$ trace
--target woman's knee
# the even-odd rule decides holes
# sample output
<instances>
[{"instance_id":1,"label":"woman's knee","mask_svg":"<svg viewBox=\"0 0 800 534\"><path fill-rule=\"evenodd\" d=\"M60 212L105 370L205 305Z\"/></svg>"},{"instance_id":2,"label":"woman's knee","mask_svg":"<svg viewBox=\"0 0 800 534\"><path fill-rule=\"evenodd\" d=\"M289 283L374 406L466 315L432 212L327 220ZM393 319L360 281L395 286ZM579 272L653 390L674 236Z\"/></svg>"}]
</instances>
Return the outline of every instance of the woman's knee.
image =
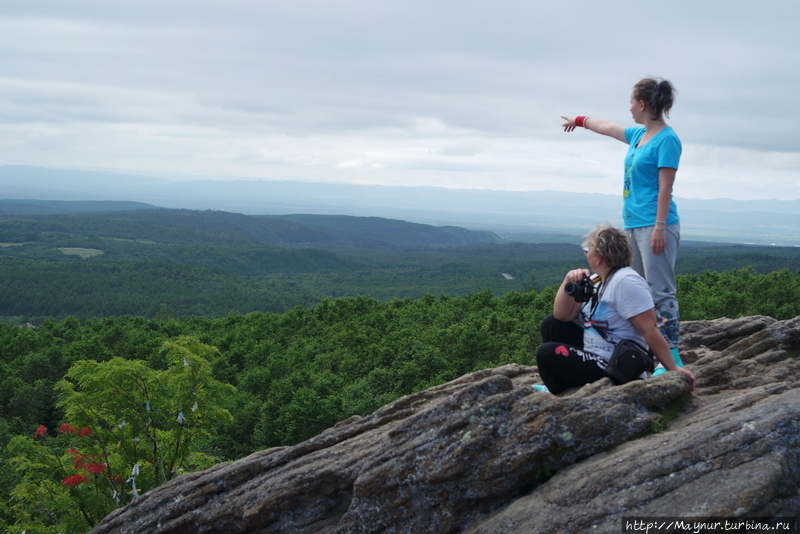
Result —
<instances>
[{"instance_id":1,"label":"woman's knee","mask_svg":"<svg viewBox=\"0 0 800 534\"><path fill-rule=\"evenodd\" d=\"M578 347L582 347L583 339L583 329L573 321L566 322L557 319L551 314L544 319L540 326L540 335L544 343L551 342L563 343Z\"/></svg>"},{"instance_id":2,"label":"woman's knee","mask_svg":"<svg viewBox=\"0 0 800 534\"><path fill-rule=\"evenodd\" d=\"M537 366L541 366L550 367L557 358L559 347L564 347L564 343L552 342L544 342L537 350L535 354L536 362Z\"/></svg>"},{"instance_id":3,"label":"woman's knee","mask_svg":"<svg viewBox=\"0 0 800 534\"><path fill-rule=\"evenodd\" d=\"M550 314L541 321L540 328L540 334L542 338L545 343L551 337L551 333L555 324L556 320L553 314Z\"/></svg>"}]
</instances>

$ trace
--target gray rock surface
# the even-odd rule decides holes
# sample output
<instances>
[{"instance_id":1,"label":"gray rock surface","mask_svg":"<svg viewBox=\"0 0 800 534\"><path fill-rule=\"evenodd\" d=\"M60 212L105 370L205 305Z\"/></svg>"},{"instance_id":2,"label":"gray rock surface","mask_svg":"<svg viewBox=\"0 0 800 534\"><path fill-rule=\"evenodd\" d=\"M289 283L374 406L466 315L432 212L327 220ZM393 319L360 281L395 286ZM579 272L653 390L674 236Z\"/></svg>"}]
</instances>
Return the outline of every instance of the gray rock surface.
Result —
<instances>
[{"instance_id":1,"label":"gray rock surface","mask_svg":"<svg viewBox=\"0 0 800 534\"><path fill-rule=\"evenodd\" d=\"M536 368L512 365L481 371L396 401L363 418L354 417L297 446L264 450L249 457L177 478L109 515L92 533L403 533L407 532L442 533L620 532L624 517L761 517L800 516L800 317L785 322L763 317L683 323L682 353L698 379L694 393L680 373L669 373L617 387L605 379L558 397L536 391L529 385L539 381Z\"/></svg>"}]
</instances>

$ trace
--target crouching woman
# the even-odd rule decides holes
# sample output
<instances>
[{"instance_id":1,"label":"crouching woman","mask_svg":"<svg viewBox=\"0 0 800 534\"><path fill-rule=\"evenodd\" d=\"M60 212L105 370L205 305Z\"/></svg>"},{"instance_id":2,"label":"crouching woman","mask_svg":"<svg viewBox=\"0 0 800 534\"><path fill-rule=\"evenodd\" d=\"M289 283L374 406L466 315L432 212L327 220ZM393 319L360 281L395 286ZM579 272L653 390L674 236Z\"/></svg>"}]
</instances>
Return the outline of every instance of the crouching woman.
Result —
<instances>
[{"instance_id":1,"label":"crouching woman","mask_svg":"<svg viewBox=\"0 0 800 534\"><path fill-rule=\"evenodd\" d=\"M555 298L553 314L547 317L541 325L542 345L537 351L536 358L539 374L550 392L558 393L570 388L579 387L607 376L605 370L617 343L622 340L631 340L648 347L667 370L681 372L689 377L694 388L695 378L689 370L677 366L671 354L668 343L659 330L651 291L646 281L630 267L632 259L632 250L625 232L607 225L593 230L584 243L584 249L589 267L600 279L589 292L592 296L585 302L579 302L564 290L569 283L579 284L592 273L586 269L576 269L567 273Z\"/></svg>"}]
</instances>

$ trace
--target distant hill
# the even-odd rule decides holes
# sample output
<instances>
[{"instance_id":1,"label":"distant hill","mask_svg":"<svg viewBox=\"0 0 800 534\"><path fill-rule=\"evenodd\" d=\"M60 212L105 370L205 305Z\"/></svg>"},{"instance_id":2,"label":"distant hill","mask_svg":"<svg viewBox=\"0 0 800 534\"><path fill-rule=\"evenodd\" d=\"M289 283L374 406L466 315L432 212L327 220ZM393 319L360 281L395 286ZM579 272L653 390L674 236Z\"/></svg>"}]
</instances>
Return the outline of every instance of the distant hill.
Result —
<instances>
[{"instance_id":1,"label":"distant hill","mask_svg":"<svg viewBox=\"0 0 800 534\"><path fill-rule=\"evenodd\" d=\"M429 247L446 246L460 246L491 243L498 243L502 241L495 233L486 231L475 231L453 226L435 226L375 217L360 217L337 215L285 215L283 216L269 216L270 219L289 222L330 231L343 232L356 239L357 243L366 244L370 243L397 246Z\"/></svg>"},{"instance_id":2,"label":"distant hill","mask_svg":"<svg viewBox=\"0 0 800 534\"><path fill-rule=\"evenodd\" d=\"M255 215L282 215L302 213L387 218L439 226L455 226L519 236L526 233L581 236L600 223L621 224L621 196L617 194L568 193L556 191L527 192L363 185L232 179L228 177L202 177L156 178L122 173L43 168L23 166L0 166L0 190L5 198L33 198L59 200L106 200L133 201L171 208L224 210ZM800 246L800 200L787 201L769 200L738 201L724 198L709 200L677 198L683 239L735 243L775 244L786 246Z\"/></svg>"},{"instance_id":3,"label":"distant hill","mask_svg":"<svg viewBox=\"0 0 800 534\"><path fill-rule=\"evenodd\" d=\"M55 200L9 199L0 199L0 213L12 215L36 215L82 213L126 211L145 209L156 209L157 207L150 204L130 201L95 201L91 200L79 201Z\"/></svg>"},{"instance_id":4,"label":"distant hill","mask_svg":"<svg viewBox=\"0 0 800 534\"><path fill-rule=\"evenodd\" d=\"M68 207L69 203L61 203L56 206L64 211L77 212L82 206L91 208L94 212L62 214L0 215L0 242L24 242L46 235L51 239L57 235L90 238L101 237L175 244L200 244L292 246L413 247L449 247L502 242L495 233L452 227L441 227L373 217L303 215L285 216L251 216L230 212L163 209L142 209L143 204L127 203L129 210L123 211L122 203L102 203L88 204L84 202ZM109 208L116 205L117 211L99 211L100 204ZM32 200L18 206L38 206ZM48 203L41 203L42 209L47 209Z\"/></svg>"}]
</instances>

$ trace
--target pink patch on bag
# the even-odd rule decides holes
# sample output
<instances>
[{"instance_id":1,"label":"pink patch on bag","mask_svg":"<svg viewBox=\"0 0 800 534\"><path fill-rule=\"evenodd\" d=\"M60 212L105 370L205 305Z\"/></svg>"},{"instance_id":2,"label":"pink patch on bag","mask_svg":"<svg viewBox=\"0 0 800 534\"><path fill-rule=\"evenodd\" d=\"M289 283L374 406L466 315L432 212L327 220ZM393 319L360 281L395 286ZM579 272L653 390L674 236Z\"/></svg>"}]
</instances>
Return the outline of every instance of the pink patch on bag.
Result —
<instances>
[{"instance_id":1,"label":"pink patch on bag","mask_svg":"<svg viewBox=\"0 0 800 534\"><path fill-rule=\"evenodd\" d=\"M566 346L562 345L556 348L554 352L559 355L563 356L567 356L569 355L569 351Z\"/></svg>"}]
</instances>

